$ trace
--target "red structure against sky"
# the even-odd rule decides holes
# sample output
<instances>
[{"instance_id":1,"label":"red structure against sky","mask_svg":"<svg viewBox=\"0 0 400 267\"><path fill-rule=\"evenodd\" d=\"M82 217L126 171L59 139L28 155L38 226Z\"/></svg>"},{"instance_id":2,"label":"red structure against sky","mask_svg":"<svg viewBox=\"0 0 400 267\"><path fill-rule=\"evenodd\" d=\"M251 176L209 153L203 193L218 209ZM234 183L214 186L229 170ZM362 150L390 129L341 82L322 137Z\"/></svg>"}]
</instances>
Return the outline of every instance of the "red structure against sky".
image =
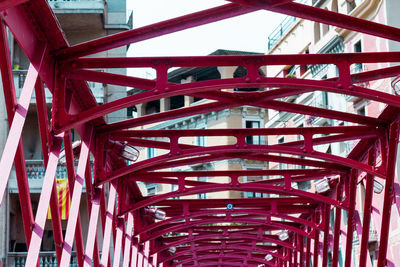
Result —
<instances>
[{"instance_id":1,"label":"red structure against sky","mask_svg":"<svg viewBox=\"0 0 400 267\"><path fill-rule=\"evenodd\" d=\"M72 248L76 248L79 266L103 266L112 265L135 266L259 266L328 266L328 253L332 252L332 266L338 266L340 242L345 267L351 266L353 240L355 231L360 243L360 266L370 266L368 243L371 215L378 220L379 247L378 266L396 266L400 260L387 251L391 217L397 219L399 206L393 202L400 193L395 172L399 131L399 117L400 97L360 86L364 82L397 76L400 69L397 65L351 75L350 66L355 63L385 63L400 62L400 52L390 52L346 54L262 55L149 58L110 58L84 57L100 52L174 32L263 9L308 19L395 41L400 41L400 29L289 1L259 0L232 1L225 5L70 47L46 0L1 0L0 66L10 127L10 132L0 163L0 198L2 200L13 161L16 171L26 241L29 249L26 266L33 266L37 263L47 211L50 206L58 262L60 266L69 266ZM254 129L130 130L134 127L243 105L247 105L350 122L352 126ZM29 104L34 90L41 138L46 171L36 215L32 212L21 135ZM281 98L313 91L323 91L354 96L385 104L386 108L378 118L285 102ZM134 105L177 95L184 95L213 100L212 102L107 124L103 116ZM304 166L308 168L272 170L212 171L169 172L168 168L233 158L250 159ZM172 84L167 81L167 70L174 67L207 67L212 66L244 66L247 70L246 77L203 81L184 84ZM261 76L259 70L263 65L297 65L335 64L338 69L338 77L327 80L314 80ZM71 197L71 208L65 235L62 234L54 179L62 142L64 141ZM8 46L6 25L10 30L31 62L20 100L16 100ZM98 106L85 81L139 88L142 92ZM253 199L173 199L174 197L227 190L252 191L272 194L276 197ZM158 148L168 150L167 154L127 165L120 152L136 146ZM181 138L189 136L230 136L236 139L236 144L206 147L182 144ZM96 71L96 69L150 67L157 71L156 81ZM346 141L358 142L347 158L316 151L313 146ZM144 198L137 185L137 181L179 185L177 191ZM302 140L271 145L258 145L245 142L247 136L272 136L297 134ZM89 231L84 245L78 210L85 181L90 213ZM314 193L292 188L293 181L325 180L331 189L324 193ZM70 133L71 128L75 128L81 137L78 168L74 170L74 158ZM365 182L366 192L362 224L356 202L356 185ZM47 115L44 93L44 83L53 94L51 122ZM227 183L193 181L189 177L230 177ZM271 178L263 181L242 183L238 177L260 175ZM230 92L228 88L266 88L255 92ZM381 196L373 192L374 182L379 182L385 186ZM98 247L96 233L98 227L103 227L102 247ZM95 161L93 180L87 164L91 154ZM163 137L163 141L153 141L151 137ZM158 220L147 215L158 212ZM331 209L335 215L331 226Z\"/></svg>"}]
</instances>

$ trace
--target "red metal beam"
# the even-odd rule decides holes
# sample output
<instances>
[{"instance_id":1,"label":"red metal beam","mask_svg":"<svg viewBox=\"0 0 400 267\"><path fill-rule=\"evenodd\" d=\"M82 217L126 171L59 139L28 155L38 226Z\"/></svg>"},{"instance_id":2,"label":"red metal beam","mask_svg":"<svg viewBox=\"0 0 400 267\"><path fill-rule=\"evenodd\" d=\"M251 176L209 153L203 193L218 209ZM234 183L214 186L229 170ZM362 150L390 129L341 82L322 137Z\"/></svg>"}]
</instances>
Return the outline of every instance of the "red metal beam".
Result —
<instances>
[{"instance_id":1,"label":"red metal beam","mask_svg":"<svg viewBox=\"0 0 400 267\"><path fill-rule=\"evenodd\" d=\"M359 267L367 267L367 262L368 248L371 223L372 203L373 199L373 195L374 177L370 174L366 175L365 198L364 206L363 215L362 237L360 245L360 254ZM375 150L371 149L369 152L368 163L369 165L374 166L376 157Z\"/></svg>"},{"instance_id":2,"label":"red metal beam","mask_svg":"<svg viewBox=\"0 0 400 267\"><path fill-rule=\"evenodd\" d=\"M30 0L1 0L0 3L0 10L5 10L12 7L19 5L28 1Z\"/></svg>"},{"instance_id":3,"label":"red metal beam","mask_svg":"<svg viewBox=\"0 0 400 267\"><path fill-rule=\"evenodd\" d=\"M61 59L70 59L80 57L123 46L179 31L191 28L229 18L255 11L257 9L231 4L221 6L197 12L187 15L135 29L119 33L81 44L61 50L58 54Z\"/></svg>"},{"instance_id":4,"label":"red metal beam","mask_svg":"<svg viewBox=\"0 0 400 267\"><path fill-rule=\"evenodd\" d=\"M397 157L397 149L399 141L399 126L398 122L394 122L390 128L388 144L389 144L387 168L387 174L385 183L384 200L382 214L382 222L381 227L380 242L377 265L379 267L385 266L386 256L388 244L389 237L390 221L391 212L394 196L394 183L395 169Z\"/></svg>"},{"instance_id":5,"label":"red metal beam","mask_svg":"<svg viewBox=\"0 0 400 267\"><path fill-rule=\"evenodd\" d=\"M342 210L336 206L335 210L334 231L333 250L332 263L332 267L338 267L339 261L339 257L340 249L339 251L340 232L340 228L342 220ZM344 181L343 180L343 176L342 176L338 185L336 189L336 197L337 201L342 199L343 191L343 185Z\"/></svg>"},{"instance_id":6,"label":"red metal beam","mask_svg":"<svg viewBox=\"0 0 400 267\"><path fill-rule=\"evenodd\" d=\"M344 265L345 267L349 267L351 266L351 262L353 243L353 236L355 224L354 218L356 199L357 177L357 172L353 169L351 175L348 176L348 182L349 188L346 195L346 202L348 202L349 210L348 209L347 224L347 231L346 233L347 235L345 251L345 261Z\"/></svg>"},{"instance_id":7,"label":"red metal beam","mask_svg":"<svg viewBox=\"0 0 400 267\"><path fill-rule=\"evenodd\" d=\"M231 2L235 2L256 8L263 8L263 9L288 15L318 22L350 30L357 32L364 33L383 38L396 41L400 41L400 29L394 27L355 17L328 10L294 2L289 2L279 5L270 5L266 0L228 0Z\"/></svg>"}]
</instances>

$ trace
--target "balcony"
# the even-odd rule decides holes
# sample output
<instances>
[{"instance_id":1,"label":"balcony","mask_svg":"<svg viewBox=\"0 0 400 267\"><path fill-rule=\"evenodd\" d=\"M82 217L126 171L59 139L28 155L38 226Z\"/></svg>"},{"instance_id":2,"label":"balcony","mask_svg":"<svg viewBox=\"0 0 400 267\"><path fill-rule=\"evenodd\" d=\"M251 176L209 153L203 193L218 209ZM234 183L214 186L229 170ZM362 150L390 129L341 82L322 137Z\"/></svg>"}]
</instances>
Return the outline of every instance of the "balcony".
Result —
<instances>
[{"instance_id":1,"label":"balcony","mask_svg":"<svg viewBox=\"0 0 400 267\"><path fill-rule=\"evenodd\" d=\"M16 69L18 70L13 70L14 85L15 87L16 96L17 100L18 100L21 94L22 90L26 77L28 70L22 70ZM46 103L52 103L52 95L48 89L46 87L45 89ZM35 92L33 92L32 98L30 103L36 103L36 99Z\"/></svg>"},{"instance_id":2,"label":"balcony","mask_svg":"<svg viewBox=\"0 0 400 267\"><path fill-rule=\"evenodd\" d=\"M16 94L17 99L19 99L27 74L28 70L21 70L17 69L13 71L14 82ZM88 82L88 86L90 87L95 98L98 104L99 103L104 103L104 89L102 84L92 82ZM52 95L50 91L45 86L46 103L50 104L51 102L52 104ZM31 103L36 103L36 101L35 92L33 92ZM99 70L102 71L104 70Z\"/></svg>"},{"instance_id":3,"label":"balcony","mask_svg":"<svg viewBox=\"0 0 400 267\"><path fill-rule=\"evenodd\" d=\"M43 180L45 173L45 168L42 160L26 160L26 167L29 184L30 189L31 193L40 193L42 188ZM64 165L58 165L56 172L56 179L61 179L68 178L67 167ZM18 193L18 188L17 184L16 179L9 179L9 189L11 193ZM91 165L92 177L94 173L93 170L93 165ZM85 184L84 186L84 192L85 190Z\"/></svg>"},{"instance_id":4,"label":"balcony","mask_svg":"<svg viewBox=\"0 0 400 267\"><path fill-rule=\"evenodd\" d=\"M356 63L352 65L351 65L350 69L350 73L353 74L359 73L364 71L364 65L361 63ZM346 95L346 100L349 102L357 102L362 99L359 97L354 96L350 95ZM364 83L360 83L354 84L358 86L364 87L368 86L368 83L366 82Z\"/></svg>"},{"instance_id":5,"label":"balcony","mask_svg":"<svg viewBox=\"0 0 400 267\"><path fill-rule=\"evenodd\" d=\"M269 50L276 45L279 41L292 27L298 19L299 18L288 16L272 31L272 32L268 37L268 50ZM299 0L301 1L294 1L302 4L306 4L306 5L310 4L310 0Z\"/></svg>"},{"instance_id":6,"label":"balcony","mask_svg":"<svg viewBox=\"0 0 400 267\"><path fill-rule=\"evenodd\" d=\"M49 3L51 7L54 11L56 13L96 13L100 14L104 13L104 9L105 5L103 0L48 0Z\"/></svg>"},{"instance_id":7,"label":"balcony","mask_svg":"<svg viewBox=\"0 0 400 267\"><path fill-rule=\"evenodd\" d=\"M9 252L8 255L7 259L8 261L7 266L14 267L24 267L26 262L27 252ZM39 257L40 266L43 267L53 267L58 266L56 256L56 252L54 251L42 251L44 252L40 252ZM71 260L69 266L70 267L77 267L78 265L77 261L76 252L72 252Z\"/></svg>"},{"instance_id":8,"label":"balcony","mask_svg":"<svg viewBox=\"0 0 400 267\"><path fill-rule=\"evenodd\" d=\"M66 34L69 40L71 45L87 41L95 37L97 38L104 35L104 18L107 17L107 7L104 0L48 0L49 4L56 16L62 28Z\"/></svg>"}]
</instances>

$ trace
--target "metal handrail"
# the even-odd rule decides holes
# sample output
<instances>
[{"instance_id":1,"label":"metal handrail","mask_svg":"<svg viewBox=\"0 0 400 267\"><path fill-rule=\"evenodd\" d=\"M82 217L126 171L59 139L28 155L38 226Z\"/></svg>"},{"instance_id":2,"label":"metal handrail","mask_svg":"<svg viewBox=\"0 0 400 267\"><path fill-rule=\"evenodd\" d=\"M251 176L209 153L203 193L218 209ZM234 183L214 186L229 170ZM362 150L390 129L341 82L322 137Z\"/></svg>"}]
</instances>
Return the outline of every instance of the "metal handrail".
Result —
<instances>
[{"instance_id":1,"label":"metal handrail","mask_svg":"<svg viewBox=\"0 0 400 267\"><path fill-rule=\"evenodd\" d=\"M282 21L271 33L268 37L268 50L270 50L281 38L284 34L286 34L293 24L297 21L298 17L286 16ZM302 4L307 4L311 1L309 0L303 0L299 1L295 1Z\"/></svg>"},{"instance_id":2,"label":"metal handrail","mask_svg":"<svg viewBox=\"0 0 400 267\"><path fill-rule=\"evenodd\" d=\"M41 267L54 267L58 266L57 260L56 253L55 251L41 251L39 255L39 262ZM27 252L8 252L8 266L21 267L25 266L27 254ZM77 267L78 265L77 259L75 250L72 253L70 262L69 267Z\"/></svg>"}]
</instances>

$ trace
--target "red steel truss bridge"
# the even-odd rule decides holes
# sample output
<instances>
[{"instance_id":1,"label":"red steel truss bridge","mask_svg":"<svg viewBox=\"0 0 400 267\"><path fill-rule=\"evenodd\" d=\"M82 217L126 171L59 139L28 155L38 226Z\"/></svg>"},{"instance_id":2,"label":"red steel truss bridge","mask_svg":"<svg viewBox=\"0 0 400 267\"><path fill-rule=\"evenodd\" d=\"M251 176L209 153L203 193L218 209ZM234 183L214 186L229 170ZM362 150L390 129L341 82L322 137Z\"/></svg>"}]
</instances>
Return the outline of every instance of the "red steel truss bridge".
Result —
<instances>
[{"instance_id":1,"label":"red steel truss bridge","mask_svg":"<svg viewBox=\"0 0 400 267\"><path fill-rule=\"evenodd\" d=\"M400 258L390 249L394 242L389 237L399 218L400 207L396 199L400 194L395 170L399 132L400 96L391 93L390 82L386 92L365 85L381 79L396 78L400 68L390 63L400 62L400 52L373 52L334 54L196 56L192 57L149 57L103 58L96 55L101 52L263 9L322 23L396 42L400 41L400 29L390 26L286 0L230 0L224 5L78 44L70 46L46 0L0 0L1 23L0 62L2 81L10 129L0 164L0 200L4 196L13 164L15 169L27 248L26 266L37 265L48 210L50 206L58 266L69 266L72 251L76 251L79 266L326 266L353 266L355 260L359 266L373 266L368 247L372 219L379 241L376 266L400 266ZM345 122L339 126L310 126L298 128L175 129L145 130L150 124L242 106L250 106ZM44 161L46 169L37 210L33 213L21 136L33 91ZM315 92L320 91L360 98L384 108L377 116L368 116L286 101L287 97ZM106 122L106 114L151 101L182 95L210 100L195 105L111 123ZM179 84L168 81L167 70L176 67L215 67L240 65L248 70L244 77L201 81ZM334 78L320 80L262 75L258 70L263 66L284 65L318 65L335 64L339 74ZM57 204L55 176L61 149L64 151L71 194L71 207L64 235ZM16 100L7 34L12 34L30 61L30 65L20 98ZM265 168L258 170L213 170L169 171L174 168L232 159L264 161ZM132 87L140 89L137 93L99 106L86 82ZM101 69L150 67L156 70L157 78L153 80L97 71ZM191 199L184 196L225 191L265 193L264 198L241 198ZM209 146L190 145L184 142L185 137L230 137L234 143ZM175 190L150 196L142 196L137 182L177 185ZM349 153L342 156L317 150L316 146L348 141L354 145ZM281 143L259 144L246 142L248 136L272 137L292 135L302 138ZM89 216L87 236L83 236L79 210L85 182ZM164 149L165 154L137 161L137 147ZM358 63L384 66L352 74L351 66ZM315 181L316 190L301 190L293 186L294 182ZM75 128L81 139L79 151L73 150L70 130ZM46 110L45 86L52 92L51 120ZM242 182L244 176L261 176L267 178L259 181ZM359 184L365 185L364 200L360 205ZM255 91L239 92L233 88L260 88ZM268 168L270 162L287 168ZM198 181L197 177L210 177L209 181ZM94 161L94 172L90 172L90 160ZM383 187L378 194L374 187ZM219 181L213 177L226 177ZM101 238L96 235L99 228Z\"/></svg>"}]
</instances>

